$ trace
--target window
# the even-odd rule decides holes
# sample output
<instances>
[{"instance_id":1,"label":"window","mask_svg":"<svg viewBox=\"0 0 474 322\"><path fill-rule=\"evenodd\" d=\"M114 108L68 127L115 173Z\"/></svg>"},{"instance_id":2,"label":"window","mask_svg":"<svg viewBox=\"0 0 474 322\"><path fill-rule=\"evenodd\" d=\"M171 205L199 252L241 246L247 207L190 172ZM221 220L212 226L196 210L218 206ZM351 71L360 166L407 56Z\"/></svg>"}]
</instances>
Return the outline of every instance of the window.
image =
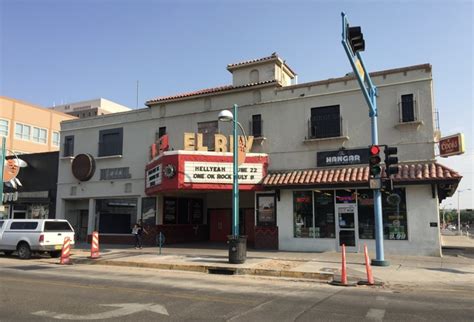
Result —
<instances>
[{"instance_id":1,"label":"window","mask_svg":"<svg viewBox=\"0 0 474 322\"><path fill-rule=\"evenodd\" d=\"M34 222L22 221L20 222L12 222L10 228L12 230L34 230L37 228L38 224L38 222Z\"/></svg>"},{"instance_id":2,"label":"window","mask_svg":"<svg viewBox=\"0 0 474 322\"><path fill-rule=\"evenodd\" d=\"M166 134L166 127L159 127L158 138L160 138Z\"/></svg>"},{"instance_id":3,"label":"window","mask_svg":"<svg viewBox=\"0 0 474 322\"><path fill-rule=\"evenodd\" d=\"M198 123L198 133L202 133L203 135L203 146L207 146L209 151L214 151L215 149L214 135L219 132L218 131L218 121L212 121L208 122L204 122Z\"/></svg>"},{"instance_id":4,"label":"window","mask_svg":"<svg viewBox=\"0 0 474 322\"><path fill-rule=\"evenodd\" d=\"M23 140L30 140L31 131L31 127L30 126L19 123L17 123L15 127L15 138Z\"/></svg>"},{"instance_id":5,"label":"window","mask_svg":"<svg viewBox=\"0 0 474 322\"><path fill-rule=\"evenodd\" d=\"M8 136L9 122L10 121L6 120L0 119L0 136L4 136L6 137Z\"/></svg>"},{"instance_id":6,"label":"window","mask_svg":"<svg viewBox=\"0 0 474 322\"><path fill-rule=\"evenodd\" d=\"M251 122L252 135L255 137L262 137L262 122L261 115L259 114L257 115L252 115L252 124Z\"/></svg>"},{"instance_id":7,"label":"window","mask_svg":"<svg viewBox=\"0 0 474 322\"><path fill-rule=\"evenodd\" d=\"M64 139L64 150L63 155L64 157L73 156L74 154L74 136L65 136Z\"/></svg>"},{"instance_id":8,"label":"window","mask_svg":"<svg viewBox=\"0 0 474 322\"><path fill-rule=\"evenodd\" d=\"M45 223L44 230L45 232L56 231L64 231L69 232L73 230L67 222L60 222L46 221Z\"/></svg>"},{"instance_id":9,"label":"window","mask_svg":"<svg viewBox=\"0 0 474 322\"><path fill-rule=\"evenodd\" d=\"M257 196L257 226L276 226L276 209L275 194L261 194Z\"/></svg>"},{"instance_id":10,"label":"window","mask_svg":"<svg viewBox=\"0 0 474 322\"><path fill-rule=\"evenodd\" d=\"M34 142L36 142L46 144L47 140L47 130L45 129L34 127L33 128L33 135L32 137Z\"/></svg>"},{"instance_id":11,"label":"window","mask_svg":"<svg viewBox=\"0 0 474 322\"><path fill-rule=\"evenodd\" d=\"M311 232L310 237L321 238L335 238L335 234L334 209L335 209L334 202L334 195L333 191L315 191L314 194L314 207L315 217L314 221L315 223L313 232Z\"/></svg>"},{"instance_id":12,"label":"window","mask_svg":"<svg viewBox=\"0 0 474 322\"><path fill-rule=\"evenodd\" d=\"M99 151L98 156L105 156L120 155L122 154L123 136L123 128L116 128L118 129L101 130L99 134Z\"/></svg>"},{"instance_id":13,"label":"window","mask_svg":"<svg viewBox=\"0 0 474 322\"><path fill-rule=\"evenodd\" d=\"M313 224L312 194L312 191L294 191L293 196L294 228L294 237L300 238L301 237L311 237L309 232L312 232Z\"/></svg>"},{"instance_id":14,"label":"window","mask_svg":"<svg viewBox=\"0 0 474 322\"><path fill-rule=\"evenodd\" d=\"M338 105L333 106L311 108L311 116L309 124L309 138L322 138L337 137L341 136L341 127L342 119L340 116L340 109Z\"/></svg>"},{"instance_id":15,"label":"window","mask_svg":"<svg viewBox=\"0 0 474 322\"><path fill-rule=\"evenodd\" d=\"M411 122L415 121L415 104L413 96L413 94L409 94L405 95L401 95L401 110L402 122Z\"/></svg>"},{"instance_id":16,"label":"window","mask_svg":"<svg viewBox=\"0 0 474 322\"><path fill-rule=\"evenodd\" d=\"M142 198L142 216L141 218L142 224L155 226L156 222L156 197L145 197L147 198Z\"/></svg>"},{"instance_id":17,"label":"window","mask_svg":"<svg viewBox=\"0 0 474 322\"><path fill-rule=\"evenodd\" d=\"M52 145L55 146L59 146L60 144L60 136L59 132L53 132L52 137Z\"/></svg>"},{"instance_id":18,"label":"window","mask_svg":"<svg viewBox=\"0 0 474 322\"><path fill-rule=\"evenodd\" d=\"M407 227L407 218L405 188L398 188L390 192L384 191L382 194L382 207L384 234L384 239L393 240L408 240ZM359 239L375 239L375 228L374 207L373 190L358 190L358 209L359 231Z\"/></svg>"}]
</instances>

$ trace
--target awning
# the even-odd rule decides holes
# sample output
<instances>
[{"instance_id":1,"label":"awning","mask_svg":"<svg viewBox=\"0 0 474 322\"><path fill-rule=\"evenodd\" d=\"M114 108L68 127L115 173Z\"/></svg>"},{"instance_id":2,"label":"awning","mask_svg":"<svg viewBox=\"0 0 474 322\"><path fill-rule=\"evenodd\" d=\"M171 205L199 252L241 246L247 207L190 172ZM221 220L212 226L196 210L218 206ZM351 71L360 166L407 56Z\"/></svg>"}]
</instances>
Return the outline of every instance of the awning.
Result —
<instances>
[{"instance_id":1,"label":"awning","mask_svg":"<svg viewBox=\"0 0 474 322\"><path fill-rule=\"evenodd\" d=\"M263 181L263 187L268 188L299 187L321 187L350 186L368 186L369 174L369 166L360 166L358 167L324 168L320 168L300 170L270 171ZM442 188L446 188L453 193L462 177L459 173L445 166L435 162L426 162L422 163L409 163L399 164L399 173L393 176L394 184L438 184ZM382 173L384 174L383 168Z\"/></svg>"}]
</instances>

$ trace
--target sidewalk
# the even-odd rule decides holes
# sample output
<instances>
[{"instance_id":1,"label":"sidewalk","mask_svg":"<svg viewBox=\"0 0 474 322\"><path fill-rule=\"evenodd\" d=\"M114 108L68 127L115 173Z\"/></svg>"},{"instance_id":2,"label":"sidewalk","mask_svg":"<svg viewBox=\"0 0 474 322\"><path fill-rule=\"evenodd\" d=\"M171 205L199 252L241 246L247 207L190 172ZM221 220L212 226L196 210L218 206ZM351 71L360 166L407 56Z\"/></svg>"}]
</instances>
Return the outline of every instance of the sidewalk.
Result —
<instances>
[{"instance_id":1,"label":"sidewalk","mask_svg":"<svg viewBox=\"0 0 474 322\"><path fill-rule=\"evenodd\" d=\"M99 259L89 259L90 252L88 243L76 246L72 253L72 262L78 264L93 264L190 271L205 273L228 274L238 274L292 278L300 278L324 281L340 281L341 254L334 252L315 253L248 250L246 263L242 264L228 264L228 252L225 245L217 247L213 245L186 245L168 246L162 249L161 256L157 247L148 247L138 250L126 245L101 245L101 255ZM391 262L389 267L372 267L375 280L389 285L398 284L414 286L425 284L435 284L439 285L445 282L474 285L474 258L456 255L439 257L411 256L389 256L385 258ZM356 283L360 281L366 281L366 274L363 254L347 253L347 268L349 283Z\"/></svg>"}]
</instances>

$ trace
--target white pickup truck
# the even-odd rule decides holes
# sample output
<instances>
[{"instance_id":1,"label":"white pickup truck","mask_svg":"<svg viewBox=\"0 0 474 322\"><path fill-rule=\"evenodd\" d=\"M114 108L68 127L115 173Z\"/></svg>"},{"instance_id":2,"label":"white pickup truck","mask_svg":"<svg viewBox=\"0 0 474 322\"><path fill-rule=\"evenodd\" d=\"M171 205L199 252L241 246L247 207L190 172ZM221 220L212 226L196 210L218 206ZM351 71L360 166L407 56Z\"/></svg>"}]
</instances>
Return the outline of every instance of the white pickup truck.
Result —
<instances>
[{"instance_id":1,"label":"white pickup truck","mask_svg":"<svg viewBox=\"0 0 474 322\"><path fill-rule=\"evenodd\" d=\"M51 256L55 258L60 256L65 237L69 237L71 241L71 247L74 243L74 231L67 220L51 219L5 219L0 221L0 252L2 251L7 255L11 255L15 250L18 254L19 258L24 259L30 258L33 252L48 252Z\"/></svg>"}]
</instances>

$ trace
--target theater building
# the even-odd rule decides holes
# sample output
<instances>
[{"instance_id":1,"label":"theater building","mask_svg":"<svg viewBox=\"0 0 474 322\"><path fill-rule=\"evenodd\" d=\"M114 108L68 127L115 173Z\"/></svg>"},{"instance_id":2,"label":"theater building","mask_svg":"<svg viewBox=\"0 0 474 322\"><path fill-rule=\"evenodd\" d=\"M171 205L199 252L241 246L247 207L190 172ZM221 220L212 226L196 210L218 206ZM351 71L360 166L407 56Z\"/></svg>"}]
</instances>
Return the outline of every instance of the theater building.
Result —
<instances>
[{"instance_id":1,"label":"theater building","mask_svg":"<svg viewBox=\"0 0 474 322\"><path fill-rule=\"evenodd\" d=\"M61 132L63 145L60 152L58 185L57 216L63 216L77 225L86 225L88 234L99 229L102 242L129 242L132 223L142 221L151 232L147 237L149 243L154 243L156 233L161 230L169 243L203 241L224 242L231 229L232 177L231 124L217 122L217 113L238 103L239 109L238 119L247 134L247 156L239 168L240 188L240 231L248 237L248 243L255 248L307 251L336 251L343 242L352 251L359 251L365 242L372 250L375 246L373 198L368 182L368 147L371 141L368 108L354 76L348 75L342 77L300 84L296 83L296 73L276 53L268 57L228 65L227 70L233 75L231 85L153 99L146 102L147 108L92 118L63 122ZM371 73L371 77L378 88L379 143L398 147L399 173L394 178L394 189L383 191L383 219L386 254L407 254L440 255L438 206L444 198L453 194L461 178L458 173L436 162L435 149L439 135L434 114L431 64L425 64Z\"/></svg>"}]
</instances>

